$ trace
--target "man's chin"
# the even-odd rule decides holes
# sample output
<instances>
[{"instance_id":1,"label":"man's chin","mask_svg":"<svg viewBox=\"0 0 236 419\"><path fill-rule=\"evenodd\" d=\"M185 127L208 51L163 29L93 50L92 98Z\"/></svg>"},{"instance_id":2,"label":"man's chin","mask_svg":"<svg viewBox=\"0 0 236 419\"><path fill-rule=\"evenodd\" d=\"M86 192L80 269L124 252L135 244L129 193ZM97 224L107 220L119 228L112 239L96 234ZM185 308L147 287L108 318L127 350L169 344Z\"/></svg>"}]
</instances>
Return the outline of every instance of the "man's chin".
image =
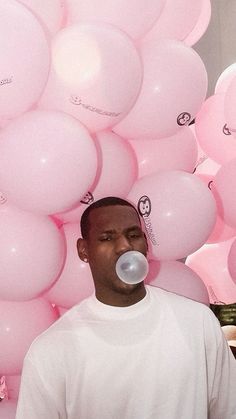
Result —
<instances>
[{"instance_id":1,"label":"man's chin","mask_svg":"<svg viewBox=\"0 0 236 419\"><path fill-rule=\"evenodd\" d=\"M123 293L121 294L127 295L131 294L138 288L144 287L143 286L143 282L138 283L134 284L128 284L123 281L122 280L118 278L118 282L119 281L114 288L115 288L116 292Z\"/></svg>"}]
</instances>

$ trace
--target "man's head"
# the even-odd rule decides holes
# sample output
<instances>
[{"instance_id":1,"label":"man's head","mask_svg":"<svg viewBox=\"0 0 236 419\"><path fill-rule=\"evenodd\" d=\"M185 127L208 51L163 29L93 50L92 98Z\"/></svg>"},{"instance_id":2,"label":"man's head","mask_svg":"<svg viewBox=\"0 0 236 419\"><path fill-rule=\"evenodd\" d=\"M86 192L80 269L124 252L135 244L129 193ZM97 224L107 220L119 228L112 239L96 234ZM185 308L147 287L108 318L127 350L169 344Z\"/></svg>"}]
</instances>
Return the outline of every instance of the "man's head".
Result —
<instances>
[{"instance_id":1,"label":"man's head","mask_svg":"<svg viewBox=\"0 0 236 419\"><path fill-rule=\"evenodd\" d=\"M118 277L115 270L115 266L118 259L122 254L130 250L136 250L146 255L147 251L147 243L145 235L142 229L141 222L137 211L135 207L127 201L114 197L108 197L95 202L86 209L81 218L81 229L82 239L78 239L78 252L80 259L89 262L96 290L100 297L107 294L111 295L112 293L125 294L129 293L141 284L132 285L128 285L122 282Z\"/></svg>"},{"instance_id":2,"label":"man's head","mask_svg":"<svg viewBox=\"0 0 236 419\"><path fill-rule=\"evenodd\" d=\"M94 209L120 205L121 206L128 206L134 209L139 217L138 213L136 209L132 204L125 200L121 198L117 197L106 197L94 202L93 204L89 205L83 213L80 221L81 233L82 236L85 240L88 236L90 225L90 223L89 218L90 214Z\"/></svg>"}]
</instances>

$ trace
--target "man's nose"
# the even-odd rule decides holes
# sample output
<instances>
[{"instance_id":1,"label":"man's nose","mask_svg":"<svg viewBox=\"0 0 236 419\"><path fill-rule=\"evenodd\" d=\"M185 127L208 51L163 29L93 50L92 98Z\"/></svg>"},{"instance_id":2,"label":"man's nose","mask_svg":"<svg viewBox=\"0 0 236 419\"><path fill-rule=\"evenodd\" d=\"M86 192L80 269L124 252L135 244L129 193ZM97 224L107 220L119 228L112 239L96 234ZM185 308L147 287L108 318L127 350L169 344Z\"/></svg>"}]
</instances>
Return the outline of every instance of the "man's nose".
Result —
<instances>
[{"instance_id":1,"label":"man's nose","mask_svg":"<svg viewBox=\"0 0 236 419\"><path fill-rule=\"evenodd\" d=\"M116 240L116 253L120 255L129 250L132 250L132 246L129 240L126 236L122 235L120 235Z\"/></svg>"}]
</instances>

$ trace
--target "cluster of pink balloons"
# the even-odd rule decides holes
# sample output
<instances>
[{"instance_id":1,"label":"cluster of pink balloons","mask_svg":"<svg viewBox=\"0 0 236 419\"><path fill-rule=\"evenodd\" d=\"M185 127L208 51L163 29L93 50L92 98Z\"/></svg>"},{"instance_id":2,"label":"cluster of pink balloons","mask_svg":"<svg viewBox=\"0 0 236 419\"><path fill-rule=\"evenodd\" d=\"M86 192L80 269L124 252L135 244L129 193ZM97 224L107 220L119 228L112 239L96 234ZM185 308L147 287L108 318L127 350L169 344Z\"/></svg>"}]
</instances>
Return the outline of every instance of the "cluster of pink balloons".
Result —
<instances>
[{"instance_id":1,"label":"cluster of pink balloons","mask_svg":"<svg viewBox=\"0 0 236 419\"><path fill-rule=\"evenodd\" d=\"M211 13L210 1L168 0L56 0L39 2L35 0L9 0L0 4L1 63L0 98L0 225L2 233L0 239L1 260L0 269L0 375L5 374L11 400L0 404L0 412L7 419L13 418L23 358L33 339L51 324L66 310L93 293L93 281L87 264L79 261L76 251L76 240L80 236L79 221L83 210L94 200L111 195L125 198L137 205L149 240L150 275L147 281L206 304L212 299L205 275L179 261L203 248L214 230L219 216L229 223L234 235L236 220L229 179L234 177L236 162L230 159L234 149L231 131L225 148L227 130L217 133L218 126L225 125L220 97L225 97L220 92L215 100L205 101L207 89L207 74L203 61L191 46L201 38L207 27ZM221 165L229 162L230 166L222 166L216 176L212 190L199 174L200 161L204 153ZM209 129L213 129L220 149L219 153L213 140L201 140L208 129L204 120L206 114L211 112L213 116L218 112L220 120ZM233 259L234 251L233 246L227 261L233 288L236 272ZM228 293L226 289L218 299L228 301ZM196 133L189 124L197 117Z\"/></svg>"},{"instance_id":2,"label":"cluster of pink balloons","mask_svg":"<svg viewBox=\"0 0 236 419\"><path fill-rule=\"evenodd\" d=\"M214 94L203 103L196 117L195 128L196 139L201 149L207 158L204 163L200 164L196 169L195 174L201 178L208 185L212 192L215 199L217 210L217 221L213 230L206 243L199 249L191 255L188 256L186 263L202 277L209 290L210 300L213 303L226 304L235 303L236 299L235 247L236 231L236 201L234 192L236 175L236 154L235 131L236 77L236 64L234 63L222 72L217 81Z\"/></svg>"}]
</instances>

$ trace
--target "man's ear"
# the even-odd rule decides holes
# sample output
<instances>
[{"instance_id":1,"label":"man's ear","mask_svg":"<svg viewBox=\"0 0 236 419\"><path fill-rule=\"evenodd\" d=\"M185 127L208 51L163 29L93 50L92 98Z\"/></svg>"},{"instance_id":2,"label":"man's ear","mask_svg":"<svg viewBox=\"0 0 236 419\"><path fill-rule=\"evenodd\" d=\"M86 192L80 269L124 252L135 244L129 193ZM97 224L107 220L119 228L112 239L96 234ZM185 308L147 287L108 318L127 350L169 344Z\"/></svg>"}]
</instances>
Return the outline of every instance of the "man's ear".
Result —
<instances>
[{"instance_id":1,"label":"man's ear","mask_svg":"<svg viewBox=\"0 0 236 419\"><path fill-rule=\"evenodd\" d=\"M81 260L86 263L89 261L88 256L87 248L87 244L85 239L79 238L77 241L77 249L78 255Z\"/></svg>"}]
</instances>

